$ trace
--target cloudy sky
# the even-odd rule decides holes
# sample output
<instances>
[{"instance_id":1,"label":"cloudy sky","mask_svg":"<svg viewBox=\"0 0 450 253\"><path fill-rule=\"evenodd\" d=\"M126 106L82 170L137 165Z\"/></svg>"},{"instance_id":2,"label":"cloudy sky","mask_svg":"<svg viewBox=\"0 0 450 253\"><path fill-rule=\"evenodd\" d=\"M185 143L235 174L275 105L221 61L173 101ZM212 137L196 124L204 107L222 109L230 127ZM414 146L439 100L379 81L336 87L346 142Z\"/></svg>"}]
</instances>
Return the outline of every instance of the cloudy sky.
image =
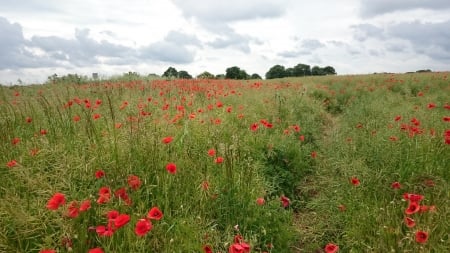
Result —
<instances>
[{"instance_id":1,"label":"cloudy sky","mask_svg":"<svg viewBox=\"0 0 450 253\"><path fill-rule=\"evenodd\" d=\"M289 0L69 0L0 0L0 84L17 83L18 78L27 83L44 81L54 73L60 75L76 73L90 76L97 71L102 78L134 70L144 76L151 73L162 74L169 66L188 71L193 77L206 70L214 74L225 73L225 69L236 65L250 74L257 73L262 76L275 64L291 67L299 63L322 66L332 65L339 74L360 74L378 72L402 72L429 69L440 71L450 70L450 0L322 0L307 1Z\"/></svg>"}]
</instances>

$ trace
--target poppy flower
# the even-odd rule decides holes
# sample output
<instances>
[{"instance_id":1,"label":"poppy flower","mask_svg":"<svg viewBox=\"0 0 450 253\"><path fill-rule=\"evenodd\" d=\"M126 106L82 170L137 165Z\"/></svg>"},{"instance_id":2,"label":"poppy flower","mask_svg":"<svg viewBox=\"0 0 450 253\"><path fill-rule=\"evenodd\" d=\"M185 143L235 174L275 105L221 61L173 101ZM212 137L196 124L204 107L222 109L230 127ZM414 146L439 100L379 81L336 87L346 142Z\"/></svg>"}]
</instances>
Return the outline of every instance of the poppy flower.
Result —
<instances>
[{"instance_id":1,"label":"poppy flower","mask_svg":"<svg viewBox=\"0 0 450 253\"><path fill-rule=\"evenodd\" d=\"M71 218L75 218L78 217L79 213L79 203L76 201L71 201L68 206L68 209L67 216Z\"/></svg>"},{"instance_id":2,"label":"poppy flower","mask_svg":"<svg viewBox=\"0 0 450 253\"><path fill-rule=\"evenodd\" d=\"M204 253L213 253L212 247L209 245L204 245L202 248Z\"/></svg>"},{"instance_id":3,"label":"poppy flower","mask_svg":"<svg viewBox=\"0 0 450 253\"><path fill-rule=\"evenodd\" d=\"M56 253L56 250L50 249L42 249L44 250L40 250L39 253Z\"/></svg>"},{"instance_id":4,"label":"poppy flower","mask_svg":"<svg viewBox=\"0 0 450 253\"><path fill-rule=\"evenodd\" d=\"M138 236L143 236L152 229L152 223L148 220L144 219L140 219L136 224L135 229L135 234Z\"/></svg>"},{"instance_id":5,"label":"poppy flower","mask_svg":"<svg viewBox=\"0 0 450 253\"><path fill-rule=\"evenodd\" d=\"M235 244L230 245L229 249L229 253L242 253L244 252L244 248L238 243L233 243Z\"/></svg>"},{"instance_id":6,"label":"poppy flower","mask_svg":"<svg viewBox=\"0 0 450 253\"><path fill-rule=\"evenodd\" d=\"M172 142L173 141L173 137L169 136L164 138L163 138L162 142L165 144L168 144Z\"/></svg>"},{"instance_id":7,"label":"poppy flower","mask_svg":"<svg viewBox=\"0 0 450 253\"><path fill-rule=\"evenodd\" d=\"M416 225L415 221L411 218L409 217L405 217L404 222L407 227L411 228L415 226Z\"/></svg>"},{"instance_id":8,"label":"poppy flower","mask_svg":"<svg viewBox=\"0 0 450 253\"><path fill-rule=\"evenodd\" d=\"M97 199L97 203L99 204L103 204L109 202L109 201L111 197L111 190L107 187L101 187L99 190L99 198Z\"/></svg>"},{"instance_id":9,"label":"poppy flower","mask_svg":"<svg viewBox=\"0 0 450 253\"><path fill-rule=\"evenodd\" d=\"M65 204L66 200L65 197L66 196L62 193L57 192L51 197L47 203L46 207L50 210L57 210L60 206Z\"/></svg>"},{"instance_id":10,"label":"poppy flower","mask_svg":"<svg viewBox=\"0 0 450 253\"><path fill-rule=\"evenodd\" d=\"M280 197L281 203L282 201L282 205L285 209L286 208L290 205L290 199L283 195L283 196Z\"/></svg>"},{"instance_id":11,"label":"poppy flower","mask_svg":"<svg viewBox=\"0 0 450 253\"><path fill-rule=\"evenodd\" d=\"M166 170L171 174L175 174L177 169L176 166L176 164L172 163L170 163L166 165Z\"/></svg>"},{"instance_id":12,"label":"poppy flower","mask_svg":"<svg viewBox=\"0 0 450 253\"><path fill-rule=\"evenodd\" d=\"M258 123L253 123L250 127L251 131L255 132L255 130L256 132L259 126Z\"/></svg>"},{"instance_id":13,"label":"poppy flower","mask_svg":"<svg viewBox=\"0 0 450 253\"><path fill-rule=\"evenodd\" d=\"M128 184L131 189L135 190L139 189L142 183L138 176L134 175L129 175L127 180Z\"/></svg>"},{"instance_id":14,"label":"poppy flower","mask_svg":"<svg viewBox=\"0 0 450 253\"><path fill-rule=\"evenodd\" d=\"M120 214L117 210L110 210L112 211L108 211L106 215L109 221L110 220L114 221Z\"/></svg>"},{"instance_id":15,"label":"poppy flower","mask_svg":"<svg viewBox=\"0 0 450 253\"><path fill-rule=\"evenodd\" d=\"M415 238L416 242L420 243L422 244L427 242L428 238L428 232L422 231L420 230L415 233Z\"/></svg>"},{"instance_id":16,"label":"poppy flower","mask_svg":"<svg viewBox=\"0 0 450 253\"><path fill-rule=\"evenodd\" d=\"M26 123L31 123L32 122L32 118L31 117L27 117L26 119Z\"/></svg>"},{"instance_id":17,"label":"poppy flower","mask_svg":"<svg viewBox=\"0 0 450 253\"><path fill-rule=\"evenodd\" d=\"M11 140L12 145L18 145L16 144L20 143L20 138L16 137Z\"/></svg>"},{"instance_id":18,"label":"poppy flower","mask_svg":"<svg viewBox=\"0 0 450 253\"><path fill-rule=\"evenodd\" d=\"M209 149L208 151L208 155L212 157L215 156L216 152L215 149Z\"/></svg>"},{"instance_id":19,"label":"poppy flower","mask_svg":"<svg viewBox=\"0 0 450 253\"><path fill-rule=\"evenodd\" d=\"M221 164L224 160L224 158L219 156L219 157L216 158L215 161L216 164Z\"/></svg>"},{"instance_id":20,"label":"poppy flower","mask_svg":"<svg viewBox=\"0 0 450 253\"><path fill-rule=\"evenodd\" d=\"M344 212L346 210L346 206L341 204L339 205L338 206L339 211Z\"/></svg>"},{"instance_id":21,"label":"poppy flower","mask_svg":"<svg viewBox=\"0 0 450 253\"><path fill-rule=\"evenodd\" d=\"M325 253L335 253L339 251L339 246L332 243L329 243L325 246L324 251L325 249Z\"/></svg>"},{"instance_id":22,"label":"poppy flower","mask_svg":"<svg viewBox=\"0 0 450 253\"><path fill-rule=\"evenodd\" d=\"M450 122L450 116L446 116L442 118L444 120L442 121L449 122Z\"/></svg>"},{"instance_id":23,"label":"poppy flower","mask_svg":"<svg viewBox=\"0 0 450 253\"><path fill-rule=\"evenodd\" d=\"M95 172L95 176L98 180L99 179L105 176L105 172L102 170L98 170Z\"/></svg>"},{"instance_id":24,"label":"poppy flower","mask_svg":"<svg viewBox=\"0 0 450 253\"><path fill-rule=\"evenodd\" d=\"M405 211L406 214L409 215L413 214L419 211L420 210L420 206L418 202L412 201L410 201L408 206L406 210Z\"/></svg>"},{"instance_id":25,"label":"poppy flower","mask_svg":"<svg viewBox=\"0 0 450 253\"><path fill-rule=\"evenodd\" d=\"M360 184L360 180L356 177L352 177L351 179L351 183L355 186L359 186Z\"/></svg>"},{"instance_id":26,"label":"poppy flower","mask_svg":"<svg viewBox=\"0 0 450 253\"><path fill-rule=\"evenodd\" d=\"M17 165L17 161L16 160L12 160L8 162L7 162L6 166L10 168L11 168Z\"/></svg>"},{"instance_id":27,"label":"poppy flower","mask_svg":"<svg viewBox=\"0 0 450 253\"><path fill-rule=\"evenodd\" d=\"M41 135L45 135L49 132L45 129L41 129L40 132Z\"/></svg>"},{"instance_id":28,"label":"poppy flower","mask_svg":"<svg viewBox=\"0 0 450 253\"><path fill-rule=\"evenodd\" d=\"M158 207L154 207L150 209L147 215L147 217L148 219L159 220L163 217L163 213L161 211Z\"/></svg>"},{"instance_id":29,"label":"poppy flower","mask_svg":"<svg viewBox=\"0 0 450 253\"><path fill-rule=\"evenodd\" d=\"M114 219L114 224L115 228L119 228L127 224L130 220L130 216L127 214L121 214Z\"/></svg>"},{"instance_id":30,"label":"poppy flower","mask_svg":"<svg viewBox=\"0 0 450 253\"><path fill-rule=\"evenodd\" d=\"M312 151L311 154L311 158L315 159L317 156L317 152L316 151Z\"/></svg>"},{"instance_id":31,"label":"poppy flower","mask_svg":"<svg viewBox=\"0 0 450 253\"><path fill-rule=\"evenodd\" d=\"M264 198L260 198L262 197L258 198L257 199L256 201L257 205L261 206L265 204L265 202Z\"/></svg>"},{"instance_id":32,"label":"poppy flower","mask_svg":"<svg viewBox=\"0 0 450 253\"><path fill-rule=\"evenodd\" d=\"M83 200L85 201L81 202L79 210L81 212L89 210L91 207L91 202L88 198L88 200Z\"/></svg>"},{"instance_id":33,"label":"poppy flower","mask_svg":"<svg viewBox=\"0 0 450 253\"><path fill-rule=\"evenodd\" d=\"M400 183L396 181L397 182L393 182L391 185L391 188L394 189L400 189L401 188L401 184Z\"/></svg>"},{"instance_id":34,"label":"poppy flower","mask_svg":"<svg viewBox=\"0 0 450 253\"><path fill-rule=\"evenodd\" d=\"M396 121L400 121L402 117L399 115L397 116L396 116L394 120Z\"/></svg>"},{"instance_id":35,"label":"poppy flower","mask_svg":"<svg viewBox=\"0 0 450 253\"><path fill-rule=\"evenodd\" d=\"M91 249L87 252L90 253L104 253L104 251L100 248L94 248L92 249Z\"/></svg>"},{"instance_id":36,"label":"poppy flower","mask_svg":"<svg viewBox=\"0 0 450 253\"><path fill-rule=\"evenodd\" d=\"M110 227L108 228L102 225L95 227L95 229L96 233L101 237L103 237L108 236L108 237L112 236L114 232Z\"/></svg>"},{"instance_id":37,"label":"poppy flower","mask_svg":"<svg viewBox=\"0 0 450 253\"><path fill-rule=\"evenodd\" d=\"M100 118L101 118L101 114L95 113L97 114L95 114L92 116L94 120L96 120Z\"/></svg>"},{"instance_id":38,"label":"poppy flower","mask_svg":"<svg viewBox=\"0 0 450 253\"><path fill-rule=\"evenodd\" d=\"M208 190L209 188L209 182L205 180L205 181L202 182L201 186L203 190Z\"/></svg>"}]
</instances>

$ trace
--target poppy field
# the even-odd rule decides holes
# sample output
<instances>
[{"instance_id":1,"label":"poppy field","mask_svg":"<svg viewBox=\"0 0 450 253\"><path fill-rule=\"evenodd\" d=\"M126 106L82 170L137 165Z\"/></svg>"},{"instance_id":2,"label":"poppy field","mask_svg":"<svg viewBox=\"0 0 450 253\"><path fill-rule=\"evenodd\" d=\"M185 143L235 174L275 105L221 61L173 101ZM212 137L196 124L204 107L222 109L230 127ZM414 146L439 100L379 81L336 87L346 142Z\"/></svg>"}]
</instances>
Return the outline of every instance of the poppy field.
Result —
<instances>
[{"instance_id":1,"label":"poppy field","mask_svg":"<svg viewBox=\"0 0 450 253\"><path fill-rule=\"evenodd\" d=\"M266 80L211 80L207 79L177 80L106 80L80 84L54 84L0 87L0 252L91 252L202 252L207 253L282 252L448 252L450 245L450 82L448 73L413 73L290 78Z\"/></svg>"}]
</instances>

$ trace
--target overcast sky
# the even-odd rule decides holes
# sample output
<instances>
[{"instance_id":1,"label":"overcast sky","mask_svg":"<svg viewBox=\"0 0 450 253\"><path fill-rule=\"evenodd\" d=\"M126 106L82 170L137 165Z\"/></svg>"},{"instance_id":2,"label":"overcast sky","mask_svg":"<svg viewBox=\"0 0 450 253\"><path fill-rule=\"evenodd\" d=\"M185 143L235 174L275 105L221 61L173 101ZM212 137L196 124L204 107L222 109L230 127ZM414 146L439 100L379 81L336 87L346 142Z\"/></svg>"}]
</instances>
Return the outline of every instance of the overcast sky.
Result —
<instances>
[{"instance_id":1,"label":"overcast sky","mask_svg":"<svg viewBox=\"0 0 450 253\"><path fill-rule=\"evenodd\" d=\"M378 72L402 72L429 69L436 71L450 70L450 0L316 0L310 1L288 0L107 0L0 0L0 84L16 83L19 78L26 83L44 81L54 73L60 75L76 73L90 76L97 71L102 78L134 70L144 76L151 73L161 74L170 66L187 71L194 76L206 71L216 74L225 73L226 68L236 65L250 74L257 73L263 77L271 66L278 64L291 68L299 63L322 66L332 65L339 74L360 74Z\"/></svg>"}]
</instances>

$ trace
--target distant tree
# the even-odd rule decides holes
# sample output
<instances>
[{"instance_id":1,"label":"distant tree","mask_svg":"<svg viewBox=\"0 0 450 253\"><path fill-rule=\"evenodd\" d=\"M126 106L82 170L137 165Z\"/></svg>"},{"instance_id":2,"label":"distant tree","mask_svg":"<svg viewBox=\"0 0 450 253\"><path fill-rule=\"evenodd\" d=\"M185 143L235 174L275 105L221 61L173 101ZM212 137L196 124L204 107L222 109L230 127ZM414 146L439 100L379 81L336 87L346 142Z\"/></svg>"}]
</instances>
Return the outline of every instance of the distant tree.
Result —
<instances>
[{"instance_id":1,"label":"distant tree","mask_svg":"<svg viewBox=\"0 0 450 253\"><path fill-rule=\"evenodd\" d=\"M181 69L178 73L177 77L181 79L192 79L192 76L186 71L182 70Z\"/></svg>"},{"instance_id":2,"label":"distant tree","mask_svg":"<svg viewBox=\"0 0 450 253\"><path fill-rule=\"evenodd\" d=\"M295 67L294 65L293 71L294 76L298 77L303 76L310 76L311 74L311 70L310 65L298 63Z\"/></svg>"},{"instance_id":3,"label":"distant tree","mask_svg":"<svg viewBox=\"0 0 450 253\"><path fill-rule=\"evenodd\" d=\"M295 76L294 73L294 69L292 68L287 68L285 71L285 77L291 77Z\"/></svg>"},{"instance_id":4,"label":"distant tree","mask_svg":"<svg viewBox=\"0 0 450 253\"><path fill-rule=\"evenodd\" d=\"M215 77L215 79L225 79L226 78L224 74L217 74Z\"/></svg>"},{"instance_id":5,"label":"distant tree","mask_svg":"<svg viewBox=\"0 0 450 253\"><path fill-rule=\"evenodd\" d=\"M159 75L154 73L150 73L150 75L149 73L147 77L152 79L156 79L161 77Z\"/></svg>"},{"instance_id":6,"label":"distant tree","mask_svg":"<svg viewBox=\"0 0 450 253\"><path fill-rule=\"evenodd\" d=\"M259 74L255 73L253 73L250 77L250 79L262 79L262 78Z\"/></svg>"},{"instance_id":7,"label":"distant tree","mask_svg":"<svg viewBox=\"0 0 450 253\"><path fill-rule=\"evenodd\" d=\"M330 66L327 66L322 69L325 75L336 75L336 72L334 68Z\"/></svg>"},{"instance_id":8,"label":"distant tree","mask_svg":"<svg viewBox=\"0 0 450 253\"><path fill-rule=\"evenodd\" d=\"M430 69L422 69L420 70L415 71L418 73L432 72Z\"/></svg>"},{"instance_id":9,"label":"distant tree","mask_svg":"<svg viewBox=\"0 0 450 253\"><path fill-rule=\"evenodd\" d=\"M196 76L198 77L196 78L201 79L214 79L215 77L214 75L209 72L205 71L200 74Z\"/></svg>"},{"instance_id":10,"label":"distant tree","mask_svg":"<svg viewBox=\"0 0 450 253\"><path fill-rule=\"evenodd\" d=\"M226 70L225 78L228 79L238 79L242 80L245 79L249 79L250 76L247 74L245 70L241 70L239 67L235 66L228 68Z\"/></svg>"},{"instance_id":11,"label":"distant tree","mask_svg":"<svg viewBox=\"0 0 450 253\"><path fill-rule=\"evenodd\" d=\"M272 67L271 67L267 73L266 74L266 79L282 78L286 76L286 71L284 66L280 65L276 65Z\"/></svg>"},{"instance_id":12,"label":"distant tree","mask_svg":"<svg viewBox=\"0 0 450 253\"><path fill-rule=\"evenodd\" d=\"M177 78L178 76L178 72L175 68L171 67L170 67L163 73L162 77L169 78Z\"/></svg>"},{"instance_id":13,"label":"distant tree","mask_svg":"<svg viewBox=\"0 0 450 253\"><path fill-rule=\"evenodd\" d=\"M311 74L314 76L325 75L325 74L322 68L318 66L313 66L311 70Z\"/></svg>"}]
</instances>

